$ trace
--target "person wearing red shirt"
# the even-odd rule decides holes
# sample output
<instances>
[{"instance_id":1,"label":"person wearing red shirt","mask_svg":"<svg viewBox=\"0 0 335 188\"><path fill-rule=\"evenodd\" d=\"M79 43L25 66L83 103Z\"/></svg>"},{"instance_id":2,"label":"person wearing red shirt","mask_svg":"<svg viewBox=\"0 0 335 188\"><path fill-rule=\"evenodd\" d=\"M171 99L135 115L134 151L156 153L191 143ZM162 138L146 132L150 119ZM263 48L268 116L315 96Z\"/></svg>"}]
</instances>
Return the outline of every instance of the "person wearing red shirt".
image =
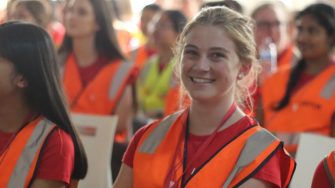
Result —
<instances>
[{"instance_id":1,"label":"person wearing red shirt","mask_svg":"<svg viewBox=\"0 0 335 188\"><path fill-rule=\"evenodd\" d=\"M284 141L288 149L293 153L296 151L300 133L305 132L320 134L330 136L335 136L335 106L334 83L335 65L332 59L332 50L335 45L335 19L334 8L329 5L320 3L310 5L296 15L297 36L296 41L302 56L298 63L293 67L281 70L268 78L265 82L262 89L262 100L264 115L264 126L271 131Z\"/></svg>"},{"instance_id":2,"label":"person wearing red shirt","mask_svg":"<svg viewBox=\"0 0 335 188\"><path fill-rule=\"evenodd\" d=\"M244 188L255 187L261 188L280 187L288 187L295 168L295 162L285 151L281 142L241 110L241 106L248 96L244 95L255 78L255 56L256 52L252 29L252 22L247 18L225 7L203 8L198 15L189 23L185 27L180 36L177 52L177 69L183 87L187 92L191 100L190 105L184 109L152 123L138 131L134 137L124 157L123 164L114 186L115 188L142 187L162 187L166 188L181 187L240 187Z\"/></svg>"},{"instance_id":3,"label":"person wearing red shirt","mask_svg":"<svg viewBox=\"0 0 335 188\"><path fill-rule=\"evenodd\" d=\"M311 188L330 188L334 187L335 183L335 151L333 151L327 155L318 165L314 173L312 184Z\"/></svg>"},{"instance_id":4,"label":"person wearing red shirt","mask_svg":"<svg viewBox=\"0 0 335 188\"><path fill-rule=\"evenodd\" d=\"M39 27L34 25L17 22L9 22L4 24L0 25L0 142L0 187L46 188L49 187L59 188L64 187L76 187L79 179L83 179L87 171L87 163L86 156L79 138L72 125L69 117L60 81L59 69L54 47L51 39L46 31Z\"/></svg>"},{"instance_id":5,"label":"person wearing red shirt","mask_svg":"<svg viewBox=\"0 0 335 188\"><path fill-rule=\"evenodd\" d=\"M70 105L71 112L100 115L114 115L118 116L115 140L113 150L112 164L113 174L117 174L118 169L121 164L121 159L130 135L132 131L133 105L133 79L135 75L135 69L133 64L126 61L119 47L115 30L112 25L112 18L108 2L104 0L73 0L66 3L64 10L64 24L66 32L63 42L59 49L60 62L63 69L63 81L65 93Z\"/></svg>"}]
</instances>

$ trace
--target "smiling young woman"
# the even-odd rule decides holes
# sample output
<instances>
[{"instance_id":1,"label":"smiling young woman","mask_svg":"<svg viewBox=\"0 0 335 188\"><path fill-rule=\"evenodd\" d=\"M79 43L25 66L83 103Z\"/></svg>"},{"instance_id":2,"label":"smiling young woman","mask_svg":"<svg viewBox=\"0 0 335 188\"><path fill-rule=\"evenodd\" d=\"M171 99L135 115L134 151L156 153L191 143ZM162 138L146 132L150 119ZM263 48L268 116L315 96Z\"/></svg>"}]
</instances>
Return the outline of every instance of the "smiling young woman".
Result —
<instances>
[{"instance_id":1,"label":"smiling young woman","mask_svg":"<svg viewBox=\"0 0 335 188\"><path fill-rule=\"evenodd\" d=\"M251 23L249 19L233 11L223 7L204 8L191 22L187 24L180 36L176 58L177 62L176 67L183 86L191 98L191 104L186 108L163 119L156 121L137 132L124 157L124 163L115 184L116 188L123 187L216 187L287 187L293 174L295 165L293 159L285 153L282 143L275 137L262 128L257 122L244 113L241 106L247 98L244 91L249 91L248 83L253 83L254 73L256 66L255 56L256 52Z\"/></svg>"}]
</instances>

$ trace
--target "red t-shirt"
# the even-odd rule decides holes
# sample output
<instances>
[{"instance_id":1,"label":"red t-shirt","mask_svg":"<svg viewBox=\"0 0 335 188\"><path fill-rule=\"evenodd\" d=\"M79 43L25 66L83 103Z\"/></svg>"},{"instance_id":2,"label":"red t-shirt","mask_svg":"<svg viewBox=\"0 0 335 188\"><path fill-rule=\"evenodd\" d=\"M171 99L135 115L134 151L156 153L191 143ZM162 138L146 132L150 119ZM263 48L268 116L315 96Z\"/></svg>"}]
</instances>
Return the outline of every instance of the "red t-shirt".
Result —
<instances>
[{"instance_id":1,"label":"red t-shirt","mask_svg":"<svg viewBox=\"0 0 335 188\"><path fill-rule=\"evenodd\" d=\"M259 169L257 173L252 177L254 178L271 183L273 184L275 188L282 188L285 180L281 177L286 177L289 170L290 159L285 153L282 149L279 149L263 167ZM199 159L195 162L195 166L199 166L203 163L209 158L219 149L226 144L232 140L242 132L250 127L255 124L255 121L249 117L245 117L226 129L218 132L210 146L206 149L209 149L201 155ZM145 126L138 131L134 136L132 140L127 149L123 158L123 162L130 167L133 167L133 162L136 148L141 138L144 133L148 128L148 126ZM209 136L198 136L190 134L188 142L188 157L187 161L191 161L199 146ZM185 174L190 174L190 171Z\"/></svg>"},{"instance_id":2,"label":"red t-shirt","mask_svg":"<svg viewBox=\"0 0 335 188\"><path fill-rule=\"evenodd\" d=\"M55 129L49 136L46 144L43 151L42 150L41 156L36 175L36 178L48 180L59 181L69 184L70 182L72 172L74 168L74 145L71 137L64 131L58 128ZM4 148L7 144L9 139L11 139L14 133L7 133L0 131L0 148Z\"/></svg>"},{"instance_id":3,"label":"red t-shirt","mask_svg":"<svg viewBox=\"0 0 335 188\"><path fill-rule=\"evenodd\" d=\"M330 181L329 183L328 177L324 168L323 164L323 160L322 160L317 167L313 177L312 186L311 188L331 188L334 186L331 186Z\"/></svg>"},{"instance_id":4,"label":"red t-shirt","mask_svg":"<svg viewBox=\"0 0 335 188\"><path fill-rule=\"evenodd\" d=\"M84 67L79 67L78 65L79 72L82 82L82 83L85 87L100 71L103 67L109 63L109 62L108 58L100 57L94 62L94 63L88 66Z\"/></svg>"}]
</instances>

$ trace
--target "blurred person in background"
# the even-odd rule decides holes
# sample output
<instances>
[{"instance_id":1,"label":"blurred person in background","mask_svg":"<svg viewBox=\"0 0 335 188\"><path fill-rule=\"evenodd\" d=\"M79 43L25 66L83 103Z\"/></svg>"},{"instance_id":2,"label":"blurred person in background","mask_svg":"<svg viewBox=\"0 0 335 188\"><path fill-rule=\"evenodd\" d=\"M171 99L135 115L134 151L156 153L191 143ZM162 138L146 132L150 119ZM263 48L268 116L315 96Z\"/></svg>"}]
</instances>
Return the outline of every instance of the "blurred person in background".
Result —
<instances>
[{"instance_id":1,"label":"blurred person in background","mask_svg":"<svg viewBox=\"0 0 335 188\"><path fill-rule=\"evenodd\" d=\"M292 14L290 12L284 4L280 2L273 2L269 3L266 3L259 6L252 11L251 16L255 22L255 38L258 50L267 39L271 40L275 45L277 53L277 67L287 66L291 66L295 64L298 57L297 51L295 51L293 37L293 31L294 29L291 23Z\"/></svg>"},{"instance_id":2,"label":"blurred person in background","mask_svg":"<svg viewBox=\"0 0 335 188\"><path fill-rule=\"evenodd\" d=\"M140 116L144 116L144 119L159 118L163 116L166 103L168 91L174 87L173 82L174 77L173 72L174 56L173 49L175 46L177 38L187 21L183 13L177 10L163 10L154 27L153 37L157 50L157 54L151 57L145 64L140 73L137 83L137 88Z\"/></svg>"},{"instance_id":3,"label":"blurred person in background","mask_svg":"<svg viewBox=\"0 0 335 188\"><path fill-rule=\"evenodd\" d=\"M320 134L328 136L335 136L335 63L330 56L335 45L335 11L333 7L325 4L314 4L309 6L297 14L296 19L297 34L296 43L300 51L302 57L294 67L281 70L270 77L265 82L262 89L262 101L264 113L264 126L271 131L284 141L288 150L293 154L296 150L299 138L299 133L306 132Z\"/></svg>"},{"instance_id":4,"label":"blurred person in background","mask_svg":"<svg viewBox=\"0 0 335 188\"><path fill-rule=\"evenodd\" d=\"M253 95L253 106L256 106L253 112L260 121L263 115L261 96L261 88L264 81L272 74L278 70L285 67L291 67L296 63L299 56L296 50L292 36L293 34L294 28L291 23L292 21L291 14L285 5L278 1L261 4L252 11L251 16L255 22L254 34L257 47L259 61L262 66L262 69L257 81L259 82L250 89L256 91Z\"/></svg>"},{"instance_id":5,"label":"blurred person in background","mask_svg":"<svg viewBox=\"0 0 335 188\"><path fill-rule=\"evenodd\" d=\"M156 4L150 4L145 6L142 10L141 16L140 27L142 33L145 38L145 43L134 50L130 53L130 61L131 61L136 64L136 66L139 70L140 71L149 58L157 52L154 42L153 35L154 24L152 23L155 16L159 16L159 14L162 10L160 6Z\"/></svg>"},{"instance_id":6,"label":"blurred person in background","mask_svg":"<svg viewBox=\"0 0 335 188\"><path fill-rule=\"evenodd\" d=\"M134 70L132 64L125 61L118 44L115 31L112 24L109 6L105 0L71 0L66 3L64 14L64 23L66 30L66 34L63 42L59 50L60 59L63 70L63 81L66 95L72 111L82 113L106 115L117 115L118 121L113 151L113 177L115 177L121 162L121 158L131 133L133 111L132 84Z\"/></svg>"},{"instance_id":7,"label":"blurred person in background","mask_svg":"<svg viewBox=\"0 0 335 188\"><path fill-rule=\"evenodd\" d=\"M58 47L62 41L65 31L63 26L60 22L52 20L53 9L51 3L47 0L12 0L8 5L7 20L17 20L24 21L38 25L47 30L51 36L56 46Z\"/></svg>"}]
</instances>

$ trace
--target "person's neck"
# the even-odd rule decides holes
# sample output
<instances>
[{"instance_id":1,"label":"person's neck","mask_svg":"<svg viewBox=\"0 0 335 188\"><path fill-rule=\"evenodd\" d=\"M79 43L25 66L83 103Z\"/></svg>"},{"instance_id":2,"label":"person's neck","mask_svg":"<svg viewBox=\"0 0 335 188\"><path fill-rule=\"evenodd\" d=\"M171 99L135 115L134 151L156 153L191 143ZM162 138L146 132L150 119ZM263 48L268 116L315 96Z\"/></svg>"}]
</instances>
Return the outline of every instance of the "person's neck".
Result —
<instances>
[{"instance_id":1,"label":"person's neck","mask_svg":"<svg viewBox=\"0 0 335 188\"><path fill-rule=\"evenodd\" d=\"M233 104L234 103L233 99L229 99L219 102L213 102L213 103L193 101L190 108L189 121L189 129L190 133L197 135L208 135L214 132L215 130L220 124L223 118ZM244 112L237 107L236 111L232 115L224 124L219 130L223 130L227 128L231 125L235 123L240 119L245 116Z\"/></svg>"},{"instance_id":2,"label":"person's neck","mask_svg":"<svg viewBox=\"0 0 335 188\"><path fill-rule=\"evenodd\" d=\"M73 39L73 51L75 55L77 62L80 67L86 67L91 65L95 62L98 57L98 54L95 47L95 42L94 35L93 37L89 37L76 39Z\"/></svg>"},{"instance_id":3,"label":"person's neck","mask_svg":"<svg viewBox=\"0 0 335 188\"><path fill-rule=\"evenodd\" d=\"M305 59L306 63L305 73L312 75L316 75L323 71L331 62L330 57L327 55L326 55L319 58L309 59Z\"/></svg>"},{"instance_id":4,"label":"person's neck","mask_svg":"<svg viewBox=\"0 0 335 188\"><path fill-rule=\"evenodd\" d=\"M170 62L174 55L173 52L170 48L159 48L158 52L159 58L160 63L162 63L166 64Z\"/></svg>"},{"instance_id":5,"label":"person's neck","mask_svg":"<svg viewBox=\"0 0 335 188\"><path fill-rule=\"evenodd\" d=\"M4 132L11 132L13 133L18 131L22 126L25 122L24 122L28 116L32 111L32 110L25 101L23 97L10 97L10 98L3 101L0 101L0 130Z\"/></svg>"}]
</instances>

